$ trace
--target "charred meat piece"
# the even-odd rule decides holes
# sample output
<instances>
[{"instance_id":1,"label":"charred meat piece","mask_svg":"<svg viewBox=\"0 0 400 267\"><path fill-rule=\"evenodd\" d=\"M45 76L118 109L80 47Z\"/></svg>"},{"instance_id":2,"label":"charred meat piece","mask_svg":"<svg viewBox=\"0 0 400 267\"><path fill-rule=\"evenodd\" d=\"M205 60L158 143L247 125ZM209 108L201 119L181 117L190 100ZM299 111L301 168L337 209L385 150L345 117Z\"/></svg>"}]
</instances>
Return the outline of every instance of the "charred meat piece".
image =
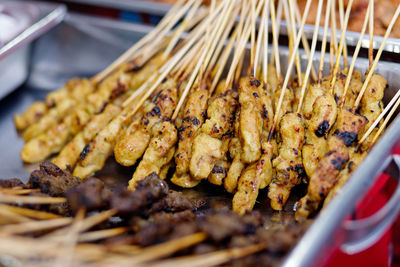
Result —
<instances>
[{"instance_id":1,"label":"charred meat piece","mask_svg":"<svg viewBox=\"0 0 400 267\"><path fill-rule=\"evenodd\" d=\"M366 122L364 117L352 113L345 109L340 109L338 116L336 129L332 135L328 137L328 151L323 158L322 158L315 171L310 178L307 194L299 201L295 216L297 220L303 220L316 211L335 183L340 172L346 165L346 164L349 159L349 149L357 140L357 135Z\"/></svg>"},{"instance_id":2,"label":"charred meat piece","mask_svg":"<svg viewBox=\"0 0 400 267\"><path fill-rule=\"evenodd\" d=\"M81 179L77 177L72 176L69 170L64 171L59 168L51 162L44 162L40 164L40 169L32 172L29 179L28 184L33 188L38 188L44 193L48 194L52 196L61 196L71 188L81 183Z\"/></svg>"},{"instance_id":3,"label":"charred meat piece","mask_svg":"<svg viewBox=\"0 0 400 267\"><path fill-rule=\"evenodd\" d=\"M20 179L16 178L13 178L9 179L4 179L6 180L0 179L0 187L5 188L22 187L26 186L25 185Z\"/></svg>"},{"instance_id":4,"label":"charred meat piece","mask_svg":"<svg viewBox=\"0 0 400 267\"><path fill-rule=\"evenodd\" d=\"M81 207L85 207L87 211L96 210L106 208L108 208L110 199L112 195L111 189L107 188L103 181L96 178L90 178L85 180L79 185L67 191L66 195L67 199L72 211L77 212Z\"/></svg>"}]
</instances>

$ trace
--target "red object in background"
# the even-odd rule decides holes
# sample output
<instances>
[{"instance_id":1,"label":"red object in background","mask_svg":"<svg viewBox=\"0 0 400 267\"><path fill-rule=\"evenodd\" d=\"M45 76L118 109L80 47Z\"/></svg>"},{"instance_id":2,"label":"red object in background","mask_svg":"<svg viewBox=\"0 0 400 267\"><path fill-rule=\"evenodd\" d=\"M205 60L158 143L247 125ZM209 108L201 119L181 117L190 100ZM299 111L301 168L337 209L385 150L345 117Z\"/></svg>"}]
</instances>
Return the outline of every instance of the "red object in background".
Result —
<instances>
[{"instance_id":1,"label":"red object in background","mask_svg":"<svg viewBox=\"0 0 400 267\"><path fill-rule=\"evenodd\" d=\"M325 267L347 266L356 267L395 266L400 267L400 214L392 228L388 230L376 244L362 252L356 254L350 255L343 253L340 248L336 248ZM381 174L373 186L362 200L357 206L356 212L353 214L352 219L361 219L371 216L386 204L396 187L397 182L385 174ZM400 155L400 148L398 148L395 153Z\"/></svg>"}]
</instances>

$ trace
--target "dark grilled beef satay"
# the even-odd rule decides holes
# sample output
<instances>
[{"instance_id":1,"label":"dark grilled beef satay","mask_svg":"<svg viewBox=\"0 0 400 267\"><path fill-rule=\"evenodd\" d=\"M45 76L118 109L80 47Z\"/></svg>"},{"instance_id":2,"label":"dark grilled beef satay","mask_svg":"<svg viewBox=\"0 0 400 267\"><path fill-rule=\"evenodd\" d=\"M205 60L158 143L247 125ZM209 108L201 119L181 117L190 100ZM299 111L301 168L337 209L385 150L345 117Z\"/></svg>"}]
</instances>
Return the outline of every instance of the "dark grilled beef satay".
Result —
<instances>
[{"instance_id":1,"label":"dark grilled beef satay","mask_svg":"<svg viewBox=\"0 0 400 267\"><path fill-rule=\"evenodd\" d=\"M207 115L207 108L209 93L206 88L196 88L188 97L185 107L183 110L183 116L180 127L178 129L178 146L175 155L176 170L171 180L175 184L187 188L196 186L199 182L199 181L192 178L189 173L189 167L192 154L192 145L195 138L199 132L202 125Z\"/></svg>"},{"instance_id":2,"label":"dark grilled beef satay","mask_svg":"<svg viewBox=\"0 0 400 267\"><path fill-rule=\"evenodd\" d=\"M315 171L310 178L307 194L299 201L295 216L297 220L301 220L307 218L312 212L316 211L321 203L337 180L338 173L346 166L346 163L349 159L349 148L356 143L358 134L366 122L365 118L359 115L354 114L346 109L339 109L335 130L328 138L328 151L321 160Z\"/></svg>"},{"instance_id":3,"label":"dark grilled beef satay","mask_svg":"<svg viewBox=\"0 0 400 267\"><path fill-rule=\"evenodd\" d=\"M124 166L133 166L139 158L141 158L147 147L150 141L152 128L155 124L170 118L176 106L177 94L176 82L170 78L160 85L160 88L153 94L151 102L143 107L144 114L141 118L138 126L134 121L132 127L129 127L127 131L121 139L117 143L114 149L115 158L117 162Z\"/></svg>"},{"instance_id":4,"label":"dark grilled beef satay","mask_svg":"<svg viewBox=\"0 0 400 267\"><path fill-rule=\"evenodd\" d=\"M216 162L226 154L228 147L223 145L225 139L229 139L233 129L232 121L233 122L237 105L237 101L235 98L236 93L229 91L224 94L220 94L210 99L207 111L207 118L200 130L199 134L195 137L192 148L192 155L189 167L190 173L194 179L200 180L207 178L210 174Z\"/></svg>"},{"instance_id":5,"label":"dark grilled beef satay","mask_svg":"<svg viewBox=\"0 0 400 267\"><path fill-rule=\"evenodd\" d=\"M243 215L246 212L252 210L257 198L259 189L263 189L270 184L272 178L273 170L271 162L274 152L274 141L268 139L269 132L272 126L273 115L272 104L272 99L269 90L266 88L259 87L258 93L260 97L262 116L262 131L260 139L261 141L261 155L258 161L248 166L242 173L237 185L237 191L234 196L232 204L233 210L239 214Z\"/></svg>"},{"instance_id":6,"label":"dark grilled beef satay","mask_svg":"<svg viewBox=\"0 0 400 267\"><path fill-rule=\"evenodd\" d=\"M300 115L293 113L286 113L281 119L279 129L280 140L282 142L279 148L279 156L273 160L272 164L276 172L276 177L272 179L268 193L268 196L271 200L271 207L275 210L282 210L288 198L293 187L300 183L301 179L305 176L301 152L305 136L304 135L304 130L303 121Z\"/></svg>"}]
</instances>

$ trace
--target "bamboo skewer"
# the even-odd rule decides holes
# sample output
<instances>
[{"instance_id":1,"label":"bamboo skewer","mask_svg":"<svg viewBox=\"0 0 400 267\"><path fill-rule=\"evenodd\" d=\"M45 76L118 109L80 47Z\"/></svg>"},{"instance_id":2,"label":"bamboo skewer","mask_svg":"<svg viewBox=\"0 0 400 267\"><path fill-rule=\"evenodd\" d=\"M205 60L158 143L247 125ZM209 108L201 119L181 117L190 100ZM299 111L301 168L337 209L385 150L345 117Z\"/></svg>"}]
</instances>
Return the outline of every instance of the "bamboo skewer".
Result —
<instances>
[{"instance_id":1,"label":"bamboo skewer","mask_svg":"<svg viewBox=\"0 0 400 267\"><path fill-rule=\"evenodd\" d=\"M302 107L303 102L308 81L309 76L310 74L314 56L316 48L317 42L318 33L323 4L323 0L319 0L318 4L316 21L315 22L313 37L312 41L310 57L308 61L308 63L304 79L304 82L301 89L301 93L297 110L297 114L300 114Z\"/></svg>"},{"instance_id":2,"label":"bamboo skewer","mask_svg":"<svg viewBox=\"0 0 400 267\"><path fill-rule=\"evenodd\" d=\"M44 220L60 218L62 217L59 215L43 211L41 211L25 208L16 206L12 206L3 204L0 204L0 209L5 209L20 215L31 218L36 219Z\"/></svg>"},{"instance_id":3,"label":"bamboo skewer","mask_svg":"<svg viewBox=\"0 0 400 267\"><path fill-rule=\"evenodd\" d=\"M328 0L326 7L325 17L324 26L323 38L321 46L321 56L319 64L319 68L318 77L317 81L319 85L320 85L322 81L322 77L323 73L325 56L326 50L327 39L330 14L331 14L330 10L332 6L332 0Z\"/></svg>"},{"instance_id":4,"label":"bamboo skewer","mask_svg":"<svg viewBox=\"0 0 400 267\"><path fill-rule=\"evenodd\" d=\"M277 77L278 81L281 81L281 73L280 60L279 53L278 40L278 36L277 29L278 31L275 12L275 5L273 0L270 0L270 5L271 23L272 27L273 43L273 55L274 55L271 60L274 60L276 69ZM280 3L282 2L281 0Z\"/></svg>"},{"instance_id":5,"label":"bamboo skewer","mask_svg":"<svg viewBox=\"0 0 400 267\"><path fill-rule=\"evenodd\" d=\"M89 232L81 234L78 238L79 243L80 242L91 242L100 240L119 235L124 233L128 231L130 229L126 227L119 227L117 228L108 229L102 230Z\"/></svg>"},{"instance_id":6,"label":"bamboo skewer","mask_svg":"<svg viewBox=\"0 0 400 267\"><path fill-rule=\"evenodd\" d=\"M123 63L130 58L141 48L148 42L154 38L164 27L166 27L169 22L176 16L176 12L180 9L182 5L185 0L179 0L176 5L175 4L159 24L155 27L154 31L151 32L140 40L117 59L112 63L105 69L98 74L93 77L92 80L95 84L102 80L118 67L119 65Z\"/></svg>"},{"instance_id":7,"label":"bamboo skewer","mask_svg":"<svg viewBox=\"0 0 400 267\"><path fill-rule=\"evenodd\" d=\"M339 15L341 26L342 30L343 29L345 24L344 19L344 5L343 0L339 0ZM344 69L347 70L348 68L348 55L346 41L344 38L343 43L343 53L344 65ZM350 5L350 4L351 3L347 4ZM347 29L347 26L346 27Z\"/></svg>"},{"instance_id":8,"label":"bamboo skewer","mask_svg":"<svg viewBox=\"0 0 400 267\"><path fill-rule=\"evenodd\" d=\"M0 233L10 235L15 234L20 234L29 233L46 230L52 229L60 227L65 226L72 223L72 218L66 217L64 218L60 218L48 220L40 221L31 221L23 223L15 224L8 225L0 227Z\"/></svg>"},{"instance_id":9,"label":"bamboo skewer","mask_svg":"<svg viewBox=\"0 0 400 267\"><path fill-rule=\"evenodd\" d=\"M369 43L370 41L368 54L369 60L369 68L371 68L373 63L373 52L374 34L374 0L369 0L369 5L371 6L369 14ZM366 14L366 17L368 17L368 11Z\"/></svg>"},{"instance_id":10,"label":"bamboo skewer","mask_svg":"<svg viewBox=\"0 0 400 267\"><path fill-rule=\"evenodd\" d=\"M371 4L371 0L367 9L367 15L364 20L359 39L354 52L353 56L348 73L346 80L343 94L340 101L340 108L343 108L344 103L347 92L350 85L351 79L354 69L356 60L358 56L361 46L362 41L366 30L366 28L368 21L368 16L369 12L371 12L372 5Z\"/></svg>"},{"instance_id":11,"label":"bamboo skewer","mask_svg":"<svg viewBox=\"0 0 400 267\"><path fill-rule=\"evenodd\" d=\"M333 93L333 89L336 82L337 74L339 70L340 62L341 55L344 47L345 40L345 36L347 29L351 8L354 0L349 0L349 2L346 11L344 22L341 30L341 34L340 38L339 47L336 54L335 66L332 75L329 92Z\"/></svg>"},{"instance_id":12,"label":"bamboo skewer","mask_svg":"<svg viewBox=\"0 0 400 267\"><path fill-rule=\"evenodd\" d=\"M361 144L366 140L371 133L377 126L384 117L389 110L393 110L393 113L397 108L397 106L396 107L395 103L397 104L398 100L400 97L400 88L395 95L388 104L378 117L365 133L358 143ZM393 109L391 109L394 104L395 106ZM390 120L390 116L388 116L389 118ZM378 134L379 133L375 134L378 135ZM374 143L374 142L375 141L371 142ZM391 112L393 115L392 111Z\"/></svg>"},{"instance_id":13,"label":"bamboo skewer","mask_svg":"<svg viewBox=\"0 0 400 267\"><path fill-rule=\"evenodd\" d=\"M268 140L270 140L275 129L278 118L282 104L285 93L289 80L295 57L291 57L288 66L287 71L284 82L282 86L282 89L278 103L274 117L273 123L269 134ZM293 53L296 53L298 49L300 40L301 39L301 35L303 32L306 18L308 14L311 3L311 0L307 0L306 6L304 12L303 17L297 37L295 44Z\"/></svg>"},{"instance_id":14,"label":"bamboo skewer","mask_svg":"<svg viewBox=\"0 0 400 267\"><path fill-rule=\"evenodd\" d=\"M266 245L262 243L240 248L232 248L200 255L179 257L174 259L166 260L149 265L155 267L168 267L189 266L193 267L212 266L217 266L235 259L243 258L244 257L258 252L264 249Z\"/></svg>"},{"instance_id":15,"label":"bamboo skewer","mask_svg":"<svg viewBox=\"0 0 400 267\"><path fill-rule=\"evenodd\" d=\"M396 10L394 15L386 31L383 39L373 63L364 82L360 92L355 102L353 107L353 111L355 111L359 105L362 97L372 76L377 65L379 61L383 51L383 49L395 23L400 13L400 5L399 5Z\"/></svg>"},{"instance_id":16,"label":"bamboo skewer","mask_svg":"<svg viewBox=\"0 0 400 267\"><path fill-rule=\"evenodd\" d=\"M0 203L10 203L31 204L56 204L65 203L67 199L60 197L50 197L30 196L25 196L7 195L0 193Z\"/></svg>"},{"instance_id":17,"label":"bamboo skewer","mask_svg":"<svg viewBox=\"0 0 400 267\"><path fill-rule=\"evenodd\" d=\"M379 128L372 141L372 145L375 144L375 143L381 134L382 132L386 127L386 126L393 115L395 111L396 111L400 104L400 98L398 98L394 106L391 110L387 117L385 119L381 126Z\"/></svg>"},{"instance_id":18,"label":"bamboo skewer","mask_svg":"<svg viewBox=\"0 0 400 267\"><path fill-rule=\"evenodd\" d=\"M293 42L297 39L297 35L296 31L294 10L293 5L293 0L288 0L288 3L285 1L282 2L287 4L286 5L289 3L289 8L288 6L289 12L289 13L288 17L290 21L289 25L290 25L292 33L293 39L292 37ZM298 50L292 55L296 57L295 60L295 64L297 72L297 77L299 86L302 86L303 82L302 72L301 68L299 52ZM303 35L304 31L303 33L300 35ZM284 7L285 9L285 4Z\"/></svg>"},{"instance_id":19,"label":"bamboo skewer","mask_svg":"<svg viewBox=\"0 0 400 267\"><path fill-rule=\"evenodd\" d=\"M270 6L269 4L270 0L265 0L264 7L264 11L265 15L263 15L264 19L264 34L263 32L264 39L263 60L263 80L265 85L267 84L268 68L268 52L269 54L268 47L268 39L269 33L268 35L269 23L269 17L270 9L269 11Z\"/></svg>"},{"instance_id":20,"label":"bamboo skewer","mask_svg":"<svg viewBox=\"0 0 400 267\"><path fill-rule=\"evenodd\" d=\"M303 47L307 55L308 60L310 57L310 49L308 41L306 36L303 32L302 37L302 41ZM299 25L301 21L301 17L297 1L293 1L293 5L295 10L296 21ZM315 69L314 65L312 65L311 74L312 79L315 81L317 81L317 73ZM329 3L330 0L328 0Z\"/></svg>"}]
</instances>

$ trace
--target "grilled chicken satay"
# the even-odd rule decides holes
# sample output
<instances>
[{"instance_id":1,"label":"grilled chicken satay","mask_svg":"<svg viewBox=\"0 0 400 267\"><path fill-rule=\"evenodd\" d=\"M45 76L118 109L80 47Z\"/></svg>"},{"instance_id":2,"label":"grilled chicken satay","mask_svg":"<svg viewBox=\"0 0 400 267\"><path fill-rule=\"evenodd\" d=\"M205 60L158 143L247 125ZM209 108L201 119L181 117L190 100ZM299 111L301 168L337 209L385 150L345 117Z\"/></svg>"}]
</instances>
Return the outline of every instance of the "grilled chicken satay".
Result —
<instances>
[{"instance_id":1,"label":"grilled chicken satay","mask_svg":"<svg viewBox=\"0 0 400 267\"><path fill-rule=\"evenodd\" d=\"M336 120L337 112L337 108L336 103L332 95L328 92L324 92L323 94L315 99L312 110L312 114L310 120L305 120L306 128L306 140L302 150L303 163L305 171L309 177L313 174L320 161L327 151L327 142L325 138L329 132Z\"/></svg>"},{"instance_id":2,"label":"grilled chicken satay","mask_svg":"<svg viewBox=\"0 0 400 267\"><path fill-rule=\"evenodd\" d=\"M279 132L280 134L281 144L278 157L273 160L272 164L276 172L276 177L272 179L268 193L268 196L271 200L271 207L275 210L281 210L285 204L293 187L298 184L305 175L302 160L301 150L304 142L304 130L303 121L299 114L291 113L287 113L281 118Z\"/></svg>"},{"instance_id":3,"label":"grilled chicken satay","mask_svg":"<svg viewBox=\"0 0 400 267\"><path fill-rule=\"evenodd\" d=\"M80 79L74 78L69 81L60 89L49 93L46 97L46 101L41 101L35 102L22 114L18 114L14 116L14 122L18 132L24 130L29 126L37 122L50 110L63 100L69 97L69 91L79 91L79 89L75 90L79 83L80 83Z\"/></svg>"},{"instance_id":4,"label":"grilled chicken satay","mask_svg":"<svg viewBox=\"0 0 400 267\"><path fill-rule=\"evenodd\" d=\"M237 101L235 98L235 94L232 90L224 94L220 94L210 100L207 111L207 118L202 126L199 134L195 137L192 148L192 155L189 167L190 173L193 178L200 180L208 177L217 161L221 159L227 151L227 145L224 146L224 140L229 139L233 130L233 123L235 116L235 112L237 105Z\"/></svg>"},{"instance_id":5,"label":"grilled chicken satay","mask_svg":"<svg viewBox=\"0 0 400 267\"><path fill-rule=\"evenodd\" d=\"M80 154L80 158L72 174L83 179L91 176L97 171L102 169L107 159L112 153L117 141L118 136L119 136L128 122L128 116L132 111L134 109L134 105L131 105L126 108L116 117L101 130L95 136L84 148ZM132 119L132 121L138 121L143 114L143 109L140 109L137 113Z\"/></svg>"},{"instance_id":6,"label":"grilled chicken satay","mask_svg":"<svg viewBox=\"0 0 400 267\"><path fill-rule=\"evenodd\" d=\"M241 142L242 151L241 158L242 161L247 164L253 163L259 159L261 155L261 143L262 121L262 109L260 99L259 88L262 84L254 78L245 78L240 80L239 91L239 101L241 108L240 114L239 135Z\"/></svg>"},{"instance_id":7,"label":"grilled chicken satay","mask_svg":"<svg viewBox=\"0 0 400 267\"><path fill-rule=\"evenodd\" d=\"M367 154L367 152L360 152L355 149L355 148L352 148L350 152L350 159L347 164L345 168L341 170L337 178L337 182L335 184L329 192L325 199L324 203L324 207L328 205L333 198L340 193L343 187L347 182L350 178L352 174L358 167L361 163Z\"/></svg>"},{"instance_id":8,"label":"grilled chicken satay","mask_svg":"<svg viewBox=\"0 0 400 267\"><path fill-rule=\"evenodd\" d=\"M381 75L377 74L373 74L364 94L361 100L361 105L360 114L366 117L368 121L361 131L360 136L364 135L364 134L370 127L379 116L382 112L384 107L382 100L384 96L385 90L387 87L387 80ZM372 145L372 141L378 129L376 127L371 133L366 140L362 143L362 149L365 151L369 149Z\"/></svg>"},{"instance_id":9,"label":"grilled chicken satay","mask_svg":"<svg viewBox=\"0 0 400 267\"><path fill-rule=\"evenodd\" d=\"M225 179L224 180L224 186L227 191L233 194L237 187L237 183L244 168L245 168L245 164L241 160L241 156L242 152L241 143L239 137L240 119L240 108L239 106L237 113L234 126L235 132L234 137L230 140L229 147L229 156L233 160L230 166Z\"/></svg>"},{"instance_id":10,"label":"grilled chicken satay","mask_svg":"<svg viewBox=\"0 0 400 267\"><path fill-rule=\"evenodd\" d=\"M252 210L257 198L259 189L262 189L269 185L272 179L273 173L271 162L274 152L273 142L268 142L268 135L272 125L273 116L272 105L272 100L266 88L259 90L259 92L262 110L262 124L261 144L262 150L260 159L256 162L248 166L242 173L238 182L237 189L233 199L232 206L234 211L241 215L248 211Z\"/></svg>"},{"instance_id":11,"label":"grilled chicken satay","mask_svg":"<svg viewBox=\"0 0 400 267\"><path fill-rule=\"evenodd\" d=\"M306 218L313 212L317 210L319 205L323 200L337 180L337 177L339 173L344 167L349 159L349 149L357 140L358 133L365 124L366 121L364 117L352 113L345 109L339 109L336 125L336 129L333 134L328 137L328 151L323 158L322 158L315 171L310 178L307 194L299 201L295 216L298 221Z\"/></svg>"},{"instance_id":12,"label":"grilled chicken satay","mask_svg":"<svg viewBox=\"0 0 400 267\"><path fill-rule=\"evenodd\" d=\"M120 139L114 149L115 158L117 162L124 166L131 166L135 164L138 159L142 157L150 141L152 128L155 124L169 118L172 114L176 106L177 94L176 82L170 78L163 82L159 88L152 96L152 100L144 108L144 115L141 117L139 125L133 124L133 126L129 128L124 137Z\"/></svg>"},{"instance_id":13,"label":"grilled chicken satay","mask_svg":"<svg viewBox=\"0 0 400 267\"><path fill-rule=\"evenodd\" d=\"M22 114L18 114L14 115L14 123L18 131L21 131L25 129L30 125L37 122L46 113L48 109L47 105L43 102L35 102Z\"/></svg>"},{"instance_id":14,"label":"grilled chicken satay","mask_svg":"<svg viewBox=\"0 0 400 267\"><path fill-rule=\"evenodd\" d=\"M112 104L108 104L105 108L103 112L95 115L82 131L75 135L73 139L64 147L56 158L52 162L62 169L73 168L78 160L81 152L82 152L87 144L94 138L96 134L100 131L116 116L121 112L121 108L119 106Z\"/></svg>"},{"instance_id":15,"label":"grilled chicken satay","mask_svg":"<svg viewBox=\"0 0 400 267\"><path fill-rule=\"evenodd\" d=\"M192 154L192 148L193 142L199 131L206 117L207 108L209 93L207 89L203 88L197 88L189 95L183 113L182 123L178 129L178 146L175 155L176 171L170 181L177 185L186 188L195 187L199 182L199 180L193 179L189 173L189 167Z\"/></svg>"},{"instance_id":16,"label":"grilled chicken satay","mask_svg":"<svg viewBox=\"0 0 400 267\"><path fill-rule=\"evenodd\" d=\"M101 109L97 112L102 112L107 102L102 102L100 98L96 99L101 101L99 103L82 101L79 105L74 107L64 119L59 123L55 125L48 130L36 137L28 141L23 148L21 152L21 157L25 162L32 163L42 161L44 160L52 154L60 152L61 150L70 139L80 132L91 119L97 111L99 107L98 104L102 105ZM120 98L126 98L126 94L120 95L121 92L125 92L131 76L120 72L117 80L113 78L112 81L119 83L116 88L121 88L112 95L107 97L111 103ZM104 88L108 88L113 85L106 78L107 85L101 84L99 90L88 97L93 96L105 95Z\"/></svg>"},{"instance_id":17,"label":"grilled chicken satay","mask_svg":"<svg viewBox=\"0 0 400 267\"><path fill-rule=\"evenodd\" d=\"M158 175L163 167L167 165L172 160L175 150L175 146L177 139L177 131L174 124L169 121L164 121L156 124L152 129L152 138L148 147L145 152L141 161L135 171L132 178L129 182L129 189L134 190L137 182L145 178L150 174L154 172Z\"/></svg>"}]
</instances>

